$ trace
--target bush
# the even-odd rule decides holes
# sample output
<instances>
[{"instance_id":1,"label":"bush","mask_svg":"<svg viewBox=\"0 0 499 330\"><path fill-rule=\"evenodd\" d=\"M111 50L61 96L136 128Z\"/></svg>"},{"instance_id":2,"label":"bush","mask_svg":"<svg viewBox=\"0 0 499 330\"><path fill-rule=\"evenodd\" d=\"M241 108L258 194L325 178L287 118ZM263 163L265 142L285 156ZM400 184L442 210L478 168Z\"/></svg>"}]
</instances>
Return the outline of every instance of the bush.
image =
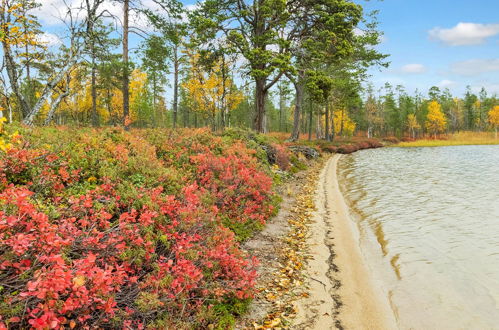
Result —
<instances>
[{"instance_id":1,"label":"bush","mask_svg":"<svg viewBox=\"0 0 499 330\"><path fill-rule=\"evenodd\" d=\"M23 137L5 134L11 145L6 152L0 152L0 298L0 327L19 328L95 328L137 328L206 327L211 324L223 326L232 324L230 314L238 313L252 295L255 282L257 261L239 248L239 243L261 228L275 210L275 196L272 191L272 181L264 165L257 159L257 150L248 148L247 144L230 137L215 136L204 130L167 131L163 130L144 130L128 132L117 129L94 130L42 129L27 130L20 128ZM277 160L286 167L286 150L279 149Z\"/></svg>"},{"instance_id":2,"label":"bush","mask_svg":"<svg viewBox=\"0 0 499 330\"><path fill-rule=\"evenodd\" d=\"M393 137L387 137L383 138L383 141L394 144L396 144L400 142L398 138L391 136Z\"/></svg>"}]
</instances>

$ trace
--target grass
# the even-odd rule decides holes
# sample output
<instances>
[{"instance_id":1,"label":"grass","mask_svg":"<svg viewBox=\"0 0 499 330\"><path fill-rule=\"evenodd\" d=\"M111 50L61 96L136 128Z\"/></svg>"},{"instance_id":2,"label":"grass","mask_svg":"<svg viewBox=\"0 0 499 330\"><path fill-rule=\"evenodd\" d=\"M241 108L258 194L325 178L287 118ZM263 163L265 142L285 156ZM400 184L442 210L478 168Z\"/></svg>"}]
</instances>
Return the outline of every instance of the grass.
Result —
<instances>
[{"instance_id":1,"label":"grass","mask_svg":"<svg viewBox=\"0 0 499 330\"><path fill-rule=\"evenodd\" d=\"M393 147L430 147L449 146L472 145L499 145L499 139L495 139L495 133L491 132L460 132L440 137L436 139L424 139L408 142L403 142L393 145Z\"/></svg>"}]
</instances>

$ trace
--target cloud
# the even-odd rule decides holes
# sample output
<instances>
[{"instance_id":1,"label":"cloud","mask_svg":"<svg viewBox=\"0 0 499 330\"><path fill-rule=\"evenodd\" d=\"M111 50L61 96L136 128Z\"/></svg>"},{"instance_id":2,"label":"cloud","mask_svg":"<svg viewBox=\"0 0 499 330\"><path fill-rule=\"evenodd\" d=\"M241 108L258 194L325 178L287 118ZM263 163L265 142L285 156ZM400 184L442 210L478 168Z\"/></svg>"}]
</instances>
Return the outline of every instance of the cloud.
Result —
<instances>
[{"instance_id":1,"label":"cloud","mask_svg":"<svg viewBox=\"0 0 499 330\"><path fill-rule=\"evenodd\" d=\"M424 65L420 64L406 64L408 65L404 65L401 69L401 72L407 74L419 74L424 73L428 70L427 69Z\"/></svg>"},{"instance_id":2,"label":"cloud","mask_svg":"<svg viewBox=\"0 0 499 330\"><path fill-rule=\"evenodd\" d=\"M457 84L457 82L451 80L445 79L438 83L438 87L443 88L451 88L456 86Z\"/></svg>"},{"instance_id":3,"label":"cloud","mask_svg":"<svg viewBox=\"0 0 499 330\"><path fill-rule=\"evenodd\" d=\"M85 8L84 0L43 0L42 5L33 12L43 25L50 26L61 25L67 13L67 8L68 6L73 9L73 15L77 14L77 18L81 20L85 18L86 11L81 9ZM99 9L102 11L106 11L106 16L112 16L116 17L118 22L121 22L123 15L123 6L115 1L111 0L105 0ZM135 10L131 10L130 15L130 26L140 28L138 29L150 32L152 28L144 14ZM156 11L161 11L161 7L152 0L141 0L142 7Z\"/></svg>"},{"instance_id":4,"label":"cloud","mask_svg":"<svg viewBox=\"0 0 499 330\"><path fill-rule=\"evenodd\" d=\"M56 35L51 33L44 32L43 34L39 35L38 39L39 41L40 42L44 44L48 47L58 46L58 45L62 44L62 40Z\"/></svg>"},{"instance_id":5,"label":"cloud","mask_svg":"<svg viewBox=\"0 0 499 330\"><path fill-rule=\"evenodd\" d=\"M58 25L62 23L61 18L65 17L65 9L66 7L63 0L44 0L39 8L34 10L36 17L40 20L42 24L47 25ZM68 1L69 4L76 3L76 1Z\"/></svg>"},{"instance_id":6,"label":"cloud","mask_svg":"<svg viewBox=\"0 0 499 330\"><path fill-rule=\"evenodd\" d=\"M484 73L495 72L499 71L499 58L497 59L473 59L465 61L457 62L451 65L451 73L463 76L474 76L479 75Z\"/></svg>"},{"instance_id":7,"label":"cloud","mask_svg":"<svg viewBox=\"0 0 499 330\"><path fill-rule=\"evenodd\" d=\"M451 46L460 46L477 45L482 44L489 38L499 34L499 24L488 24L466 23L461 22L454 27L449 29L445 29L440 27L437 27L429 31L430 39L441 42L444 44Z\"/></svg>"}]
</instances>

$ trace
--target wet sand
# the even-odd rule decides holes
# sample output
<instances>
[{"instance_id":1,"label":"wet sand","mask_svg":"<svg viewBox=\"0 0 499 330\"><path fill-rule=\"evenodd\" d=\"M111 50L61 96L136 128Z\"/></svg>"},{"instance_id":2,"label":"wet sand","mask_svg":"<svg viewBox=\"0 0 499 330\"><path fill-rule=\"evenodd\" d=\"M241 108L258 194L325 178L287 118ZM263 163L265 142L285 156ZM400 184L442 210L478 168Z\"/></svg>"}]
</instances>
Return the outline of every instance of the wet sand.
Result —
<instances>
[{"instance_id":1,"label":"wet sand","mask_svg":"<svg viewBox=\"0 0 499 330\"><path fill-rule=\"evenodd\" d=\"M386 295L381 291L380 287L371 276L360 249L358 231L354 224L349 217L348 209L339 187L337 176L337 166L340 155L336 155L328 161L319 178L315 203L317 210L314 215L314 221L311 227L311 235L308 240L312 259L308 263L307 272L309 291L309 296L298 301L298 313L293 328L304 329L397 329L397 324Z\"/></svg>"}]
</instances>

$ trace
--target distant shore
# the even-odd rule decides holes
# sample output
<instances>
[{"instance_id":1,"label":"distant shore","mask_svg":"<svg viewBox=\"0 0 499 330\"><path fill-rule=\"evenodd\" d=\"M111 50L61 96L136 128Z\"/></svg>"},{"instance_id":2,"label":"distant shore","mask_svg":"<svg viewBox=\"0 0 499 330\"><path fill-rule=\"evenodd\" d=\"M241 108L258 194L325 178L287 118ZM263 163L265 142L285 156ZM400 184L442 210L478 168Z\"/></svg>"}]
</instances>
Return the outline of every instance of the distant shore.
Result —
<instances>
[{"instance_id":1,"label":"distant shore","mask_svg":"<svg viewBox=\"0 0 499 330\"><path fill-rule=\"evenodd\" d=\"M461 132L457 133L441 136L435 139L433 138L428 138L394 144L390 145L392 147L431 147L450 146L473 145L499 145L499 139L495 137L495 133L481 132Z\"/></svg>"},{"instance_id":2,"label":"distant shore","mask_svg":"<svg viewBox=\"0 0 499 330\"><path fill-rule=\"evenodd\" d=\"M308 297L299 301L299 313L295 323L298 328L317 329L345 328L350 329L396 329L396 322L389 304L388 299L380 290L370 275L359 246L355 228L350 219L347 206L340 190L337 177L337 165L341 155L335 155L328 162L321 174L319 181L316 198L316 206L317 210L311 230L309 241L311 248L310 254L314 257L310 262L307 269L307 273L310 280L310 291Z\"/></svg>"}]
</instances>

